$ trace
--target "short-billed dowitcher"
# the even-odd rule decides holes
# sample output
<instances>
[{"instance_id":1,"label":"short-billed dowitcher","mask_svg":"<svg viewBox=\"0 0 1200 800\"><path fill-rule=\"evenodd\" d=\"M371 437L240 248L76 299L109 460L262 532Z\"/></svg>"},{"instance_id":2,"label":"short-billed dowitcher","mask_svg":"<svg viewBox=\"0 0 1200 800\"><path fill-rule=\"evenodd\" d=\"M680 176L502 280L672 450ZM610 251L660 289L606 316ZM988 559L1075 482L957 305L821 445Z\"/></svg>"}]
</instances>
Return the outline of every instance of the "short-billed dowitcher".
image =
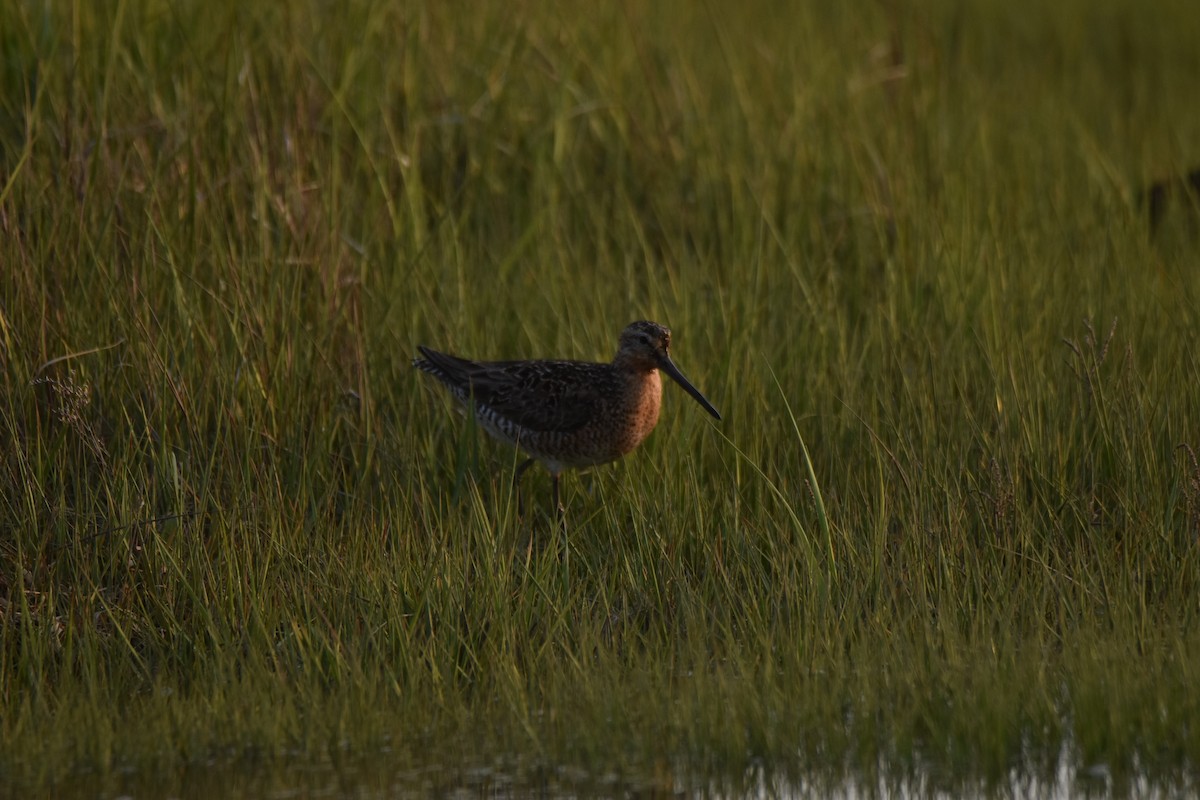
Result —
<instances>
[{"instance_id":1,"label":"short-billed dowitcher","mask_svg":"<svg viewBox=\"0 0 1200 800\"><path fill-rule=\"evenodd\" d=\"M535 460L544 464L552 476L554 505L561 522L564 514L559 498L559 478L564 469L586 467L611 462L634 450L651 432L659 419L662 390L659 369L671 377L719 421L721 415L678 369L669 355L670 330L654 322L638 320L622 331L615 357L609 364L562 360L472 361L418 346L421 357L413 360L413 366L438 378L459 401L472 408L478 421L494 438L515 446L532 456L517 467L513 485Z\"/></svg>"}]
</instances>

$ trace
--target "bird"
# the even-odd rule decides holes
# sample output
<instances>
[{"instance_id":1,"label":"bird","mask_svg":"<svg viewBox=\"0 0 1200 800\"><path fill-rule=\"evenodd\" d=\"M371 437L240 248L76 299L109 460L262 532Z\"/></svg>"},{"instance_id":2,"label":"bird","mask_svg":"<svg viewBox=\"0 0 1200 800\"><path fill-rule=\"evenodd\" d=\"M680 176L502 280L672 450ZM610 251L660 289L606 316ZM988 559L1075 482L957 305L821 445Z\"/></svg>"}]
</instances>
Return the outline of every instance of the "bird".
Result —
<instances>
[{"instance_id":1,"label":"bird","mask_svg":"<svg viewBox=\"0 0 1200 800\"><path fill-rule=\"evenodd\" d=\"M412 361L413 367L438 379L462 405L472 410L479 424L493 437L529 455L514 472L514 490L518 492L522 474L536 462L544 465L552 477L554 506L561 526L565 528L565 511L560 501L559 478L566 469L589 467L615 461L637 448L656 427L661 409L662 383L659 372L665 372L719 422L721 414L677 367L670 356L671 331L659 323L642 320L627 325L621 333L612 363L559 360L475 361L417 346L420 356Z\"/></svg>"}]
</instances>

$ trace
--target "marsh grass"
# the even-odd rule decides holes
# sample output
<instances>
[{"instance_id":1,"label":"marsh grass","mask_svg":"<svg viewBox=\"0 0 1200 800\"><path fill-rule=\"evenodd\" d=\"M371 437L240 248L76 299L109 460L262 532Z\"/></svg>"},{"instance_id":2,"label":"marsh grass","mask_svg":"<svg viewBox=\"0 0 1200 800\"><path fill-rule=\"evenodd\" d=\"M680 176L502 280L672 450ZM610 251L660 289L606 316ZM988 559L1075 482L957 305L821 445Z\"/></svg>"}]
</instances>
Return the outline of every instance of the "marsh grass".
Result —
<instances>
[{"instance_id":1,"label":"marsh grass","mask_svg":"<svg viewBox=\"0 0 1200 800\"><path fill-rule=\"evenodd\" d=\"M291 765L327 765L345 781L428 781L429 764L454 779L482 766L531 785L751 788L755 781L944 780L947 786L1004 787L1017 775L1100 769L1114 787L1186 785L1198 756L1200 516L1197 236L1184 207L1150 234L1137 188L1197 163L1200 17L1182 0L1146 9L1119 2L846 7L574 6L371 4L9 3L0 8L0 270L0 683L0 776L27 789L130 780L167 786L203 775L277 776ZM643 316L673 327L677 361L726 416L715 425L670 386L660 430L631 458L564 482L570 534L555 534L544 472L526 475L524 519L510 487L517 456L485 439L408 365L418 342L481 357L609 357L621 326Z\"/></svg>"}]
</instances>

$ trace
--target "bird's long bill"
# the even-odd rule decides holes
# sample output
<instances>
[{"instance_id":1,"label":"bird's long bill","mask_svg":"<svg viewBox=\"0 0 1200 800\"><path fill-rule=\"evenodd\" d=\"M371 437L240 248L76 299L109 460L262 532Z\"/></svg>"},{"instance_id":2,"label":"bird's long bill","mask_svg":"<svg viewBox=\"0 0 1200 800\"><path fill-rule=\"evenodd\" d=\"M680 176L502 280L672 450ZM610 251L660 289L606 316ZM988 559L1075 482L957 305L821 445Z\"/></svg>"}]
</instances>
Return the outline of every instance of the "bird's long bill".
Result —
<instances>
[{"instance_id":1,"label":"bird's long bill","mask_svg":"<svg viewBox=\"0 0 1200 800\"><path fill-rule=\"evenodd\" d=\"M696 387L689 381L675 365L668 355L663 354L660 359L660 367L665 372L686 391L716 419L720 421L721 415Z\"/></svg>"}]
</instances>

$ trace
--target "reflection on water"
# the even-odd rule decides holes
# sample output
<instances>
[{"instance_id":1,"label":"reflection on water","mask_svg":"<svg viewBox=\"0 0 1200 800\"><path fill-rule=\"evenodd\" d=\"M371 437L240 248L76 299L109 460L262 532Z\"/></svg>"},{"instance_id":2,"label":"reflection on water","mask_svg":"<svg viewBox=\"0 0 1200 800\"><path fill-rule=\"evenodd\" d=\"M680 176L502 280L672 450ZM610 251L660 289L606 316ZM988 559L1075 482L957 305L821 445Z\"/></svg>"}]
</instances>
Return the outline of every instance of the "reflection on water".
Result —
<instances>
[{"instance_id":1,"label":"reflection on water","mask_svg":"<svg viewBox=\"0 0 1200 800\"><path fill-rule=\"evenodd\" d=\"M1193 780L1157 782L1142 773L1117 785L1106 767L1098 765L1085 769L1076 769L1061 761L1056 770L1050 776L1033 776L1014 770L1002 781L991 783L960 778L940 778L928 774L902 778L882 778L870 781L848 777L836 782L804 778L788 781L764 779L745 791L717 792L716 796L768 798L831 798L837 800L864 800L868 798L956 798L1024 798L1052 800L1125 797L1142 799L1171 798L1194 796L1197 785Z\"/></svg>"},{"instance_id":2,"label":"reflection on water","mask_svg":"<svg viewBox=\"0 0 1200 800\"><path fill-rule=\"evenodd\" d=\"M551 767L502 758L489 765L449 767L400 764L389 752L347 757L341 763L239 764L212 762L190 766L173 772L142 772L127 769L104 777L80 775L54 788L50 795L59 798L220 798L282 800L324 798L363 800L426 797L449 798L603 797L658 798L698 796L740 798L836 798L842 800L866 798L1096 798L1105 797L1170 798L1195 795L1200 786L1192 775L1157 780L1141 772L1118 782L1104 765L1079 766L1064 752L1051 772L1039 776L1013 770L1002 780L990 783L932 772L896 777L836 776L820 770L798 775L795 768L773 771L760 766L737 778L679 779L680 772L664 765L637 779L615 771L595 771L571 767ZM27 796L15 787L7 787L0 780L0 796Z\"/></svg>"}]
</instances>

